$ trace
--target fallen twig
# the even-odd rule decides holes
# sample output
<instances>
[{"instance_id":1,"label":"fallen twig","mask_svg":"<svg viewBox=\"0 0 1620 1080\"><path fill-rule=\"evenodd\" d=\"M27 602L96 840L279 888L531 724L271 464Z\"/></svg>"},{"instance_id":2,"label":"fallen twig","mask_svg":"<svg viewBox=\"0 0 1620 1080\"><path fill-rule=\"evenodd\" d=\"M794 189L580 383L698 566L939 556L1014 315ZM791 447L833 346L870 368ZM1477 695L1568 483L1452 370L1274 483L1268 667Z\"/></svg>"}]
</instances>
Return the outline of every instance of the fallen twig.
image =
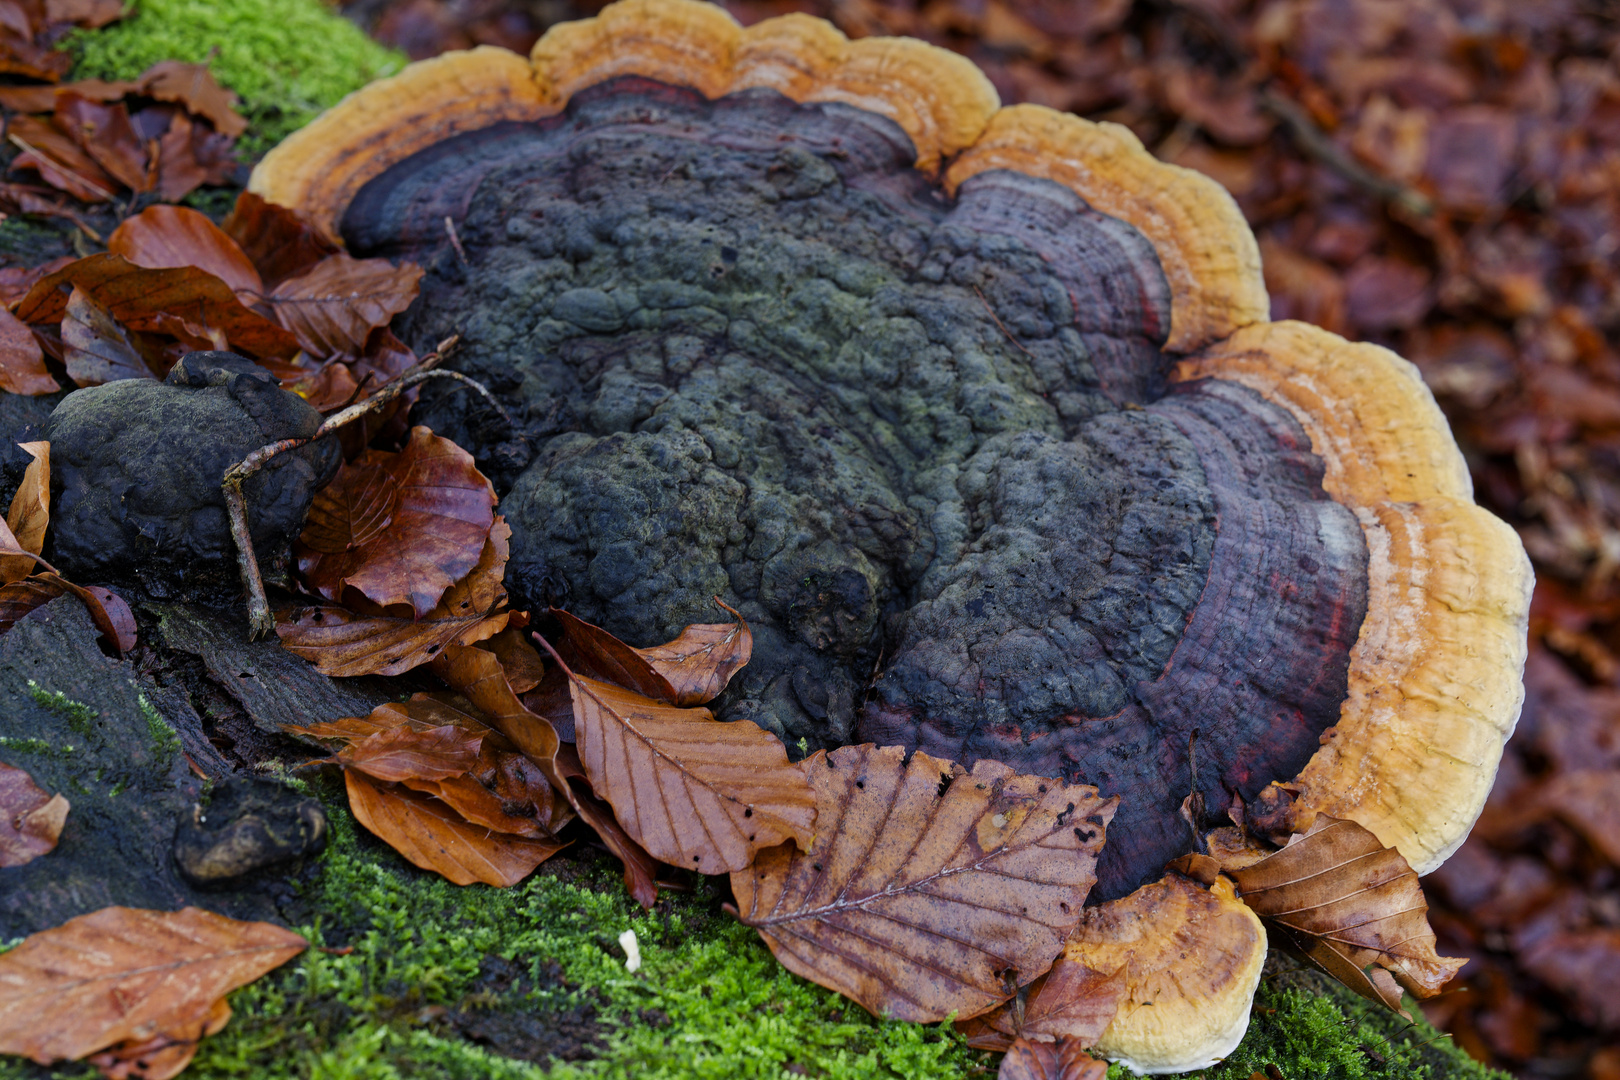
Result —
<instances>
[{"instance_id":1,"label":"fallen twig","mask_svg":"<svg viewBox=\"0 0 1620 1080\"><path fill-rule=\"evenodd\" d=\"M458 372L433 369L460 339L452 337L366 400L350 406L327 418L312 436L279 440L255 450L225 473L222 485L244 588L247 593L251 639L274 632L274 617L270 611L249 530L243 486L247 479L262 469L276 456L318 440L351 423L383 408L414 386L433 378L448 378L465 384L483 396L509 425L510 417L495 397L480 383Z\"/></svg>"},{"instance_id":2,"label":"fallen twig","mask_svg":"<svg viewBox=\"0 0 1620 1080\"><path fill-rule=\"evenodd\" d=\"M1304 152L1352 183L1379 198L1393 203L1418 216L1427 217L1433 214L1436 207L1433 199L1419 191L1399 182L1377 174L1355 160L1319 128L1302 106L1272 89L1264 89L1260 95L1260 105L1281 121Z\"/></svg>"}]
</instances>

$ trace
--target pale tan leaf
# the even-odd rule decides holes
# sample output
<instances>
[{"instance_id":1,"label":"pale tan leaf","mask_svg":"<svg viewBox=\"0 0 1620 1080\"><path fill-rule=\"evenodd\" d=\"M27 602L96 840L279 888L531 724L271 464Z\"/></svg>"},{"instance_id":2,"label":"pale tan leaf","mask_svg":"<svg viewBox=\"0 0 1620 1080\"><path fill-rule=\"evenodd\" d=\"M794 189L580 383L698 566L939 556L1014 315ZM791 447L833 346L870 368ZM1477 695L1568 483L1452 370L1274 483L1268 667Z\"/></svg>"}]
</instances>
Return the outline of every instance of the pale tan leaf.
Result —
<instances>
[{"instance_id":1,"label":"pale tan leaf","mask_svg":"<svg viewBox=\"0 0 1620 1080\"><path fill-rule=\"evenodd\" d=\"M815 754L803 764L817 797L816 839L812 850L800 853L787 844L761 853L753 866L730 876L741 920L756 929L788 970L856 1000L874 1014L921 1022L974 1017L1011 998L1014 988L1045 972L1078 922L1117 799L1100 799L1095 788L1016 774L1001 763L981 759L970 773L958 764L895 747L861 745Z\"/></svg>"},{"instance_id":2,"label":"pale tan leaf","mask_svg":"<svg viewBox=\"0 0 1620 1080\"><path fill-rule=\"evenodd\" d=\"M50 518L50 445L48 440L18 444L33 458L25 471L23 479L11 503L6 520L13 537L23 549L35 555L41 555ZM34 572L37 560L16 556L0 556L0 582L7 583L18 581Z\"/></svg>"},{"instance_id":3,"label":"pale tan leaf","mask_svg":"<svg viewBox=\"0 0 1620 1080\"><path fill-rule=\"evenodd\" d=\"M675 704L684 706L704 703L718 697L734 674L748 663L752 646L752 634L746 623L736 611L715 598L716 603L735 617L736 622L723 624L695 624L687 626L678 638L666 644L644 649L635 649L673 689Z\"/></svg>"},{"instance_id":4,"label":"pale tan leaf","mask_svg":"<svg viewBox=\"0 0 1620 1080\"><path fill-rule=\"evenodd\" d=\"M195 908L168 913L111 906L34 935L0 957L0 1052L25 1056L41 1064L82 1057L122 1043L142 1042L176 1031L186 1036L213 1015L223 996L284 963L307 948L303 937L268 923L238 921Z\"/></svg>"},{"instance_id":5,"label":"pale tan leaf","mask_svg":"<svg viewBox=\"0 0 1620 1080\"><path fill-rule=\"evenodd\" d=\"M1401 1012L1399 985L1419 997L1432 997L1467 961L1440 957L1435 951L1436 938L1426 919L1427 907L1417 876L1397 850L1384 847L1371 832L1355 822L1318 815L1309 832L1294 836L1286 847L1249 866L1226 871L1236 882L1239 896L1284 941L1314 963L1367 998Z\"/></svg>"},{"instance_id":6,"label":"pale tan leaf","mask_svg":"<svg viewBox=\"0 0 1620 1080\"><path fill-rule=\"evenodd\" d=\"M70 808L68 800L60 794L51 795L39 788L25 770L0 762L0 868L21 866L52 851L56 846Z\"/></svg>"},{"instance_id":7,"label":"pale tan leaf","mask_svg":"<svg viewBox=\"0 0 1620 1080\"><path fill-rule=\"evenodd\" d=\"M201 1039L224 1029L231 1016L231 1010L227 1000L221 997L206 1016L174 1026L147 1039L125 1041L86 1059L109 1080L168 1080L183 1071L194 1057Z\"/></svg>"},{"instance_id":8,"label":"pale tan leaf","mask_svg":"<svg viewBox=\"0 0 1620 1080\"><path fill-rule=\"evenodd\" d=\"M354 770L344 770L350 806L357 820L416 866L436 872L459 886L478 882L499 887L515 884L566 845L547 839L537 839L492 832L484 827L468 823L446 804L431 796L399 787L382 787Z\"/></svg>"}]
</instances>

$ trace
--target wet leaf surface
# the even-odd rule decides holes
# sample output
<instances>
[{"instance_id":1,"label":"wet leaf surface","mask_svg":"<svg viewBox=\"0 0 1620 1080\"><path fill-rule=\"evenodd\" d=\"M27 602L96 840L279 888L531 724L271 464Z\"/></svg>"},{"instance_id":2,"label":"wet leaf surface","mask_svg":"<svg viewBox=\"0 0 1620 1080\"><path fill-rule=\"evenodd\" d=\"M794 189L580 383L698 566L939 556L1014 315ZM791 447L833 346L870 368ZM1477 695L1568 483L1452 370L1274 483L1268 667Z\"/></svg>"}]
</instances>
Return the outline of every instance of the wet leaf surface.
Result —
<instances>
[{"instance_id":1,"label":"wet leaf surface","mask_svg":"<svg viewBox=\"0 0 1620 1080\"><path fill-rule=\"evenodd\" d=\"M286 279L305 272L339 250L291 210L268 202L253 192L243 192L221 226L222 230L235 241L256 268L266 287L273 288Z\"/></svg>"},{"instance_id":2,"label":"wet leaf surface","mask_svg":"<svg viewBox=\"0 0 1620 1080\"><path fill-rule=\"evenodd\" d=\"M1106 1080L1107 1062L1093 1058L1084 1049L1086 1044L1076 1038L1062 1037L1052 1043L1020 1039L1011 1046L998 1071L997 1080Z\"/></svg>"},{"instance_id":3,"label":"wet leaf surface","mask_svg":"<svg viewBox=\"0 0 1620 1080\"><path fill-rule=\"evenodd\" d=\"M124 379L156 379L161 375L151 369L133 343L127 331L112 316L107 308L80 288L75 287L66 305L61 328L68 374L81 386L95 386Z\"/></svg>"},{"instance_id":4,"label":"wet leaf surface","mask_svg":"<svg viewBox=\"0 0 1620 1080\"><path fill-rule=\"evenodd\" d=\"M42 350L32 331L8 310L0 309L0 390L24 396L34 396L56 392L61 388L46 367Z\"/></svg>"},{"instance_id":5,"label":"wet leaf surface","mask_svg":"<svg viewBox=\"0 0 1620 1080\"><path fill-rule=\"evenodd\" d=\"M403 727L378 732L352 743L337 754L335 760L346 768L359 771L374 779L386 782L398 782L411 779L440 780L464 775L473 770L480 756L482 737L458 725L446 725L421 731Z\"/></svg>"},{"instance_id":6,"label":"wet leaf surface","mask_svg":"<svg viewBox=\"0 0 1620 1080\"><path fill-rule=\"evenodd\" d=\"M1105 974L1060 954L1050 971L1031 982L1023 994L1021 1002L1017 999L990 1012L956 1025L971 1046L1000 1052L1008 1050L1017 1039L1066 1040L1076 1049L1091 1046L1111 1023L1127 993L1126 968Z\"/></svg>"},{"instance_id":7,"label":"wet leaf surface","mask_svg":"<svg viewBox=\"0 0 1620 1080\"><path fill-rule=\"evenodd\" d=\"M339 251L298 276L282 281L267 299L279 320L312 355L321 357L362 353L372 329L387 325L393 316L403 311L417 295L423 270L410 262L397 267L385 259L356 260Z\"/></svg>"},{"instance_id":8,"label":"wet leaf surface","mask_svg":"<svg viewBox=\"0 0 1620 1080\"><path fill-rule=\"evenodd\" d=\"M150 268L196 267L217 276L251 304L263 293L263 285L257 270L235 241L205 215L186 207L159 205L149 208L121 223L108 239L108 250L139 266Z\"/></svg>"},{"instance_id":9,"label":"wet leaf surface","mask_svg":"<svg viewBox=\"0 0 1620 1080\"><path fill-rule=\"evenodd\" d=\"M39 788L25 770L0 762L0 869L23 865L55 849L70 809L70 802L60 794L52 795Z\"/></svg>"},{"instance_id":10,"label":"wet leaf surface","mask_svg":"<svg viewBox=\"0 0 1620 1080\"><path fill-rule=\"evenodd\" d=\"M865 745L817 753L802 763L817 797L816 837L808 853L786 844L762 853L751 868L731 875L740 921L756 928L782 964L797 974L850 997L876 1015L925 1022L978 1016L1012 997L1013 988L1044 973L1081 917L1082 904L1095 880L1096 859L1117 801L1100 799L1092 788L1014 774L998 762L980 761L972 772L918 751L907 762L903 749Z\"/></svg>"}]
</instances>

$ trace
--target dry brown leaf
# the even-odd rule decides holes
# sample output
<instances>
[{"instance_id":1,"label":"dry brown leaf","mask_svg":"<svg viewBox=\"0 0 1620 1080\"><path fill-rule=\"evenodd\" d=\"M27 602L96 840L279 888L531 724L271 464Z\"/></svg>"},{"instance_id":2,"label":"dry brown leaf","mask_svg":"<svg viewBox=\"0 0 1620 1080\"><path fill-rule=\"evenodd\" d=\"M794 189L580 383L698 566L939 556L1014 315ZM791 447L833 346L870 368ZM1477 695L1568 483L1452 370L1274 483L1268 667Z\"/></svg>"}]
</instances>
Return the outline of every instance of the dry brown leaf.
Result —
<instances>
[{"instance_id":1,"label":"dry brown leaf","mask_svg":"<svg viewBox=\"0 0 1620 1080\"><path fill-rule=\"evenodd\" d=\"M817 802L802 769L790 763L781 741L748 720L720 724L707 709L671 706L618 686L576 674L563 665L573 699L577 750L594 791L611 805L624 830L655 858L707 874L743 870L759 851L792 838L805 850L811 846Z\"/></svg>"},{"instance_id":2,"label":"dry brown leaf","mask_svg":"<svg viewBox=\"0 0 1620 1080\"><path fill-rule=\"evenodd\" d=\"M241 248L205 215L186 207L155 205L121 223L108 239L107 250L122 256L135 265L150 268L196 267L217 276L249 303L256 302L265 290L258 272Z\"/></svg>"},{"instance_id":3,"label":"dry brown leaf","mask_svg":"<svg viewBox=\"0 0 1620 1080\"><path fill-rule=\"evenodd\" d=\"M87 29L97 29L123 17L129 11L123 0L45 0L45 16L47 24L58 23L69 23Z\"/></svg>"},{"instance_id":4,"label":"dry brown leaf","mask_svg":"<svg viewBox=\"0 0 1620 1080\"><path fill-rule=\"evenodd\" d=\"M752 646L752 633L741 615L715 597L715 603L734 616L735 622L723 624L693 624L686 627L678 638L666 644L644 649L635 649L674 690L674 704L685 706L704 703L718 697L734 674L748 663Z\"/></svg>"},{"instance_id":5,"label":"dry brown leaf","mask_svg":"<svg viewBox=\"0 0 1620 1080\"><path fill-rule=\"evenodd\" d=\"M418 293L423 269L410 262L396 267L386 259L357 260L339 251L296 277L281 282L267 299L281 324L294 334L310 354L319 357L363 353L372 328L382 327L407 308Z\"/></svg>"},{"instance_id":6,"label":"dry brown leaf","mask_svg":"<svg viewBox=\"0 0 1620 1080\"><path fill-rule=\"evenodd\" d=\"M1084 1048L1089 1044L1070 1037L1062 1037L1054 1042L1033 1041L1021 1038L1011 1046L997 1073L997 1080L1106 1080L1108 1064L1091 1056Z\"/></svg>"},{"instance_id":7,"label":"dry brown leaf","mask_svg":"<svg viewBox=\"0 0 1620 1080\"><path fill-rule=\"evenodd\" d=\"M375 733L352 743L336 755L334 760L346 768L358 770L378 780L396 782L412 779L439 780L466 774L476 767L484 738L459 725L450 724L421 731L405 726Z\"/></svg>"},{"instance_id":8,"label":"dry brown leaf","mask_svg":"<svg viewBox=\"0 0 1620 1080\"><path fill-rule=\"evenodd\" d=\"M1295 836L1286 847L1252 865L1226 871L1236 882L1239 896L1285 944L1359 994L1401 1013L1401 987L1420 997L1432 997L1467 961L1438 957L1418 877L1398 851L1383 846L1371 832L1355 822L1319 815L1307 833Z\"/></svg>"},{"instance_id":9,"label":"dry brown leaf","mask_svg":"<svg viewBox=\"0 0 1620 1080\"><path fill-rule=\"evenodd\" d=\"M815 754L803 764L817 797L815 846L806 854L787 844L761 853L753 866L730 876L740 920L755 928L787 969L855 1000L876 1015L921 1022L977 1016L1012 997L1013 988L1046 972L1077 923L1095 876L1096 862L1118 799L1101 799L1093 788L1018 774L1000 763L981 759L970 773L958 764L896 747L861 745Z\"/></svg>"},{"instance_id":10,"label":"dry brown leaf","mask_svg":"<svg viewBox=\"0 0 1620 1080\"><path fill-rule=\"evenodd\" d=\"M38 787L26 771L0 761L0 868L21 866L55 849L71 806L62 794L50 795Z\"/></svg>"},{"instance_id":11,"label":"dry brown leaf","mask_svg":"<svg viewBox=\"0 0 1620 1080\"><path fill-rule=\"evenodd\" d=\"M0 390L26 396L37 396L56 392L62 388L50 374L44 362L43 352L33 332L7 309L0 308Z\"/></svg>"},{"instance_id":12,"label":"dry brown leaf","mask_svg":"<svg viewBox=\"0 0 1620 1080\"><path fill-rule=\"evenodd\" d=\"M496 498L491 484L476 468L472 456L456 444L419 425L401 453L370 451L356 466L344 465L335 480L316 496L298 551L298 567L308 585L327 599L342 602L344 589L353 588L377 605L409 604L419 619L432 611L452 584L470 572L479 559L493 523Z\"/></svg>"},{"instance_id":13,"label":"dry brown leaf","mask_svg":"<svg viewBox=\"0 0 1620 1080\"><path fill-rule=\"evenodd\" d=\"M1017 1038L1044 1041L1067 1038L1078 1048L1092 1046L1112 1022L1128 990L1127 969L1122 967L1111 973L1100 972L1061 954L1050 971L1030 984L1026 993L998 1009L955 1025L972 1047L1005 1053Z\"/></svg>"},{"instance_id":14,"label":"dry brown leaf","mask_svg":"<svg viewBox=\"0 0 1620 1080\"><path fill-rule=\"evenodd\" d=\"M87 1059L108 1080L169 1080L184 1070L194 1056L201 1039L222 1030L232 1015L228 1001L221 997L206 1016L178 1025L148 1039L122 1042Z\"/></svg>"},{"instance_id":15,"label":"dry brown leaf","mask_svg":"<svg viewBox=\"0 0 1620 1080\"><path fill-rule=\"evenodd\" d=\"M136 130L126 106L121 102L109 103L97 101L66 88L55 97L54 122L80 145L86 154L119 183L135 192L149 191L154 185L156 175L149 175L147 143Z\"/></svg>"},{"instance_id":16,"label":"dry brown leaf","mask_svg":"<svg viewBox=\"0 0 1620 1080\"><path fill-rule=\"evenodd\" d=\"M200 1022L217 1015L216 1005L227 993L262 976L303 951L307 944L298 934L268 923L238 921L195 908L167 913L111 906L34 935L0 957L0 1052L25 1056L44 1066L62 1060L75 1060L119 1044L140 1043L167 1035L195 1038Z\"/></svg>"},{"instance_id":17,"label":"dry brown leaf","mask_svg":"<svg viewBox=\"0 0 1620 1080\"><path fill-rule=\"evenodd\" d=\"M48 440L18 444L32 459L14 496L6 519L13 538L23 549L35 555L41 555L50 516L50 457ZM37 564L35 560L19 556L0 556L0 582L8 584L32 574Z\"/></svg>"},{"instance_id":18,"label":"dry brown leaf","mask_svg":"<svg viewBox=\"0 0 1620 1080\"><path fill-rule=\"evenodd\" d=\"M378 732L404 728L420 732L447 725L455 725L484 738L486 747L503 738L479 718L427 694L417 693L407 702L382 704L365 717L347 717L306 726L286 725L282 729L288 733L323 740L337 740L347 743L356 743Z\"/></svg>"},{"instance_id":19,"label":"dry brown leaf","mask_svg":"<svg viewBox=\"0 0 1620 1080\"><path fill-rule=\"evenodd\" d=\"M148 365L127 334L106 308L83 290L75 286L67 303L61 325L67 372L82 388L127 379L150 379L160 377Z\"/></svg>"},{"instance_id":20,"label":"dry brown leaf","mask_svg":"<svg viewBox=\"0 0 1620 1080\"><path fill-rule=\"evenodd\" d=\"M110 201L117 193L120 185L79 144L41 117L19 116L10 118L6 130L10 141L24 151L12 160L12 169L34 169L42 180L84 202L93 203Z\"/></svg>"},{"instance_id":21,"label":"dry brown leaf","mask_svg":"<svg viewBox=\"0 0 1620 1080\"><path fill-rule=\"evenodd\" d=\"M381 786L354 770L344 770L350 806L357 820L416 866L436 872L459 886L478 882L499 887L515 884L566 845L550 840L495 833L482 826L470 824L439 799L406 788Z\"/></svg>"},{"instance_id":22,"label":"dry brown leaf","mask_svg":"<svg viewBox=\"0 0 1620 1080\"><path fill-rule=\"evenodd\" d=\"M247 120L235 111L237 95L218 84L206 65L167 60L155 64L141 75L138 81L138 92L159 100L179 103L188 110L207 119L221 134L233 138L241 135L247 128Z\"/></svg>"},{"instance_id":23,"label":"dry brown leaf","mask_svg":"<svg viewBox=\"0 0 1620 1080\"><path fill-rule=\"evenodd\" d=\"M243 192L221 227L241 248L256 268L266 288L274 288L286 279L302 274L339 249L290 209L268 202L253 192Z\"/></svg>"},{"instance_id":24,"label":"dry brown leaf","mask_svg":"<svg viewBox=\"0 0 1620 1080\"><path fill-rule=\"evenodd\" d=\"M128 652L136 643L137 627L133 614L123 599L105 588L78 586L46 571L0 587L0 632L9 629L19 619L58 596L71 592L84 603L105 645L118 655Z\"/></svg>"},{"instance_id":25,"label":"dry brown leaf","mask_svg":"<svg viewBox=\"0 0 1620 1080\"><path fill-rule=\"evenodd\" d=\"M506 629L512 614L505 609L507 595L501 581L509 554L510 528L498 515L486 541L482 557L470 573L447 590L437 606L419 621L377 613L360 613L326 604L277 615L276 631L285 649L313 663L324 675L344 677L367 674L396 675L428 662L449 644L473 644Z\"/></svg>"},{"instance_id":26,"label":"dry brown leaf","mask_svg":"<svg viewBox=\"0 0 1620 1080\"><path fill-rule=\"evenodd\" d=\"M511 628L481 643L478 647L494 654L498 659L511 690L517 694L523 694L537 686L545 675L545 664L539 652L522 630Z\"/></svg>"},{"instance_id":27,"label":"dry brown leaf","mask_svg":"<svg viewBox=\"0 0 1620 1080\"><path fill-rule=\"evenodd\" d=\"M169 202L177 201L202 184L225 184L231 182L237 167L233 137L218 132L205 123L194 123L185 112L176 111L170 119L168 128L158 139L157 168L157 196Z\"/></svg>"},{"instance_id":28,"label":"dry brown leaf","mask_svg":"<svg viewBox=\"0 0 1620 1080\"><path fill-rule=\"evenodd\" d=\"M556 774L580 818L593 829L610 852L622 861L625 886L630 895L645 908L650 909L656 904L658 862L629 835L618 821L611 806L593 794L575 747L571 744L563 744L555 757Z\"/></svg>"},{"instance_id":29,"label":"dry brown leaf","mask_svg":"<svg viewBox=\"0 0 1620 1080\"><path fill-rule=\"evenodd\" d=\"M674 703L678 695L667 678L656 669L642 652L628 645L607 631L558 608L550 608L547 614L557 622L561 632L550 644L561 657L564 664L575 673L618 685L659 701Z\"/></svg>"}]
</instances>

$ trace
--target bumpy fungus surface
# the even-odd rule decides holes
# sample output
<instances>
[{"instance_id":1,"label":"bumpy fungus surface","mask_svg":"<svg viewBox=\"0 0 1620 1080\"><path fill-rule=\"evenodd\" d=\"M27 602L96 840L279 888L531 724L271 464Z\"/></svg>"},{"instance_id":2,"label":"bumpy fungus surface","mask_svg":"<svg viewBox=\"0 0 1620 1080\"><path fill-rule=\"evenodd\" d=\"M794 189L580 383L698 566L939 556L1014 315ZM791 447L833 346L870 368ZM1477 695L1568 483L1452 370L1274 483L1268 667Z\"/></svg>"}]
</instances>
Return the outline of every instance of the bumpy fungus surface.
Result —
<instances>
[{"instance_id":1,"label":"bumpy fungus surface","mask_svg":"<svg viewBox=\"0 0 1620 1080\"><path fill-rule=\"evenodd\" d=\"M580 614L634 640L657 641L708 615L712 594L737 599L755 630L756 650L720 715L753 719L793 741L902 743L965 762L987 757L1127 795L1102 858L1100 896L1119 896L1154 876L1191 841L1176 808L1195 789L1215 809L1305 765L1345 695L1347 658L1365 606L1365 549L1353 514L1326 496L1309 441L1286 411L1229 382L1167 383L1170 292L1152 246L1133 226L1094 211L1063 185L1005 170L979 172L948 198L911 166L916 150L898 125L840 103L797 104L769 89L749 89L715 99L632 76L579 91L561 115L454 136L399 163L361 189L341 223L355 254L416 258L432 269L409 331L421 341L459 330L476 364L519 372L530 417L569 416L571 429L544 439L503 505L514 526L514 581L534 594L547 582ZM442 224L449 216L469 262L463 265Z\"/></svg>"}]
</instances>

